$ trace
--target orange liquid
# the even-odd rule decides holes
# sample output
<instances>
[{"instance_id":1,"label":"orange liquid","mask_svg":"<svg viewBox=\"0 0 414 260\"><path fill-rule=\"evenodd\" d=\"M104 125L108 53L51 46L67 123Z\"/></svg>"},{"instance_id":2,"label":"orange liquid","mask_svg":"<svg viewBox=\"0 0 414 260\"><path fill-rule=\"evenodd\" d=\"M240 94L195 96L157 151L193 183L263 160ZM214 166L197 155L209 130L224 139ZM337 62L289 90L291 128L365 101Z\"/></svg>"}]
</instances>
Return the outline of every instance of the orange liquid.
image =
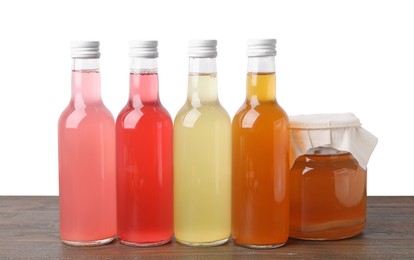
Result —
<instances>
[{"instance_id":1,"label":"orange liquid","mask_svg":"<svg viewBox=\"0 0 414 260\"><path fill-rule=\"evenodd\" d=\"M366 172L349 152L344 152L329 148L317 148L309 151L308 153L297 158L291 170L290 209L290 236L297 238L315 240L329 240L345 238L355 236L364 230L366 214Z\"/></svg>"},{"instance_id":2,"label":"orange liquid","mask_svg":"<svg viewBox=\"0 0 414 260\"><path fill-rule=\"evenodd\" d=\"M234 242L240 245L250 247L275 247L283 245L288 240L289 226L289 197L288 184L289 170L288 155L289 143L288 120L284 110L275 102L275 73L259 74L249 73L247 77L247 100L234 117L232 127L232 147L233 154L232 165L233 169L232 182L232 235Z\"/></svg>"}]
</instances>

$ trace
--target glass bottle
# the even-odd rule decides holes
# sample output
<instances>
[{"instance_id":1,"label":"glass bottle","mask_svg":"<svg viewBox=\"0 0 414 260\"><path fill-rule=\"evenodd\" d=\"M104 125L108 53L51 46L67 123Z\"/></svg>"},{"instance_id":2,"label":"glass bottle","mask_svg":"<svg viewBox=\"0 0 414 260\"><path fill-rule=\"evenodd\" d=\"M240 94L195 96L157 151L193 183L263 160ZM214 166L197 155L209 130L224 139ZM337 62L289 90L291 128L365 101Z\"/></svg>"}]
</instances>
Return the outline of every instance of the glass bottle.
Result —
<instances>
[{"instance_id":1,"label":"glass bottle","mask_svg":"<svg viewBox=\"0 0 414 260\"><path fill-rule=\"evenodd\" d=\"M237 245L253 248L275 248L284 245L288 238L289 228L289 193L288 189L289 165L289 140L288 119L286 114L276 101L275 88L275 48L276 40L272 39L248 40L248 51L247 93L245 102L234 117L232 125L232 171L232 238Z\"/></svg>"},{"instance_id":2,"label":"glass bottle","mask_svg":"<svg viewBox=\"0 0 414 260\"><path fill-rule=\"evenodd\" d=\"M72 64L72 93L70 103L60 116L58 127L60 220L60 236L63 243L75 246L92 246L105 244L110 242L116 237L116 216L115 131L114 120L110 112L105 106L101 99L99 64L99 42L87 41L72 42L71 48Z\"/></svg>"},{"instance_id":3,"label":"glass bottle","mask_svg":"<svg viewBox=\"0 0 414 260\"><path fill-rule=\"evenodd\" d=\"M121 243L134 246L156 246L170 242L173 232L173 172L172 121L170 115L160 102L158 91L157 41L135 41L130 43L130 76L129 99L127 104L119 114L116 123L117 175L117 205L118 237Z\"/></svg>"},{"instance_id":4,"label":"glass bottle","mask_svg":"<svg viewBox=\"0 0 414 260\"><path fill-rule=\"evenodd\" d=\"M195 40L189 42L189 67L187 101L175 117L174 128L174 228L176 240L183 244L193 246L211 246L224 244L230 236L231 188L231 124L229 116L219 102L217 91L216 59L217 53L215 40Z\"/></svg>"}]
</instances>

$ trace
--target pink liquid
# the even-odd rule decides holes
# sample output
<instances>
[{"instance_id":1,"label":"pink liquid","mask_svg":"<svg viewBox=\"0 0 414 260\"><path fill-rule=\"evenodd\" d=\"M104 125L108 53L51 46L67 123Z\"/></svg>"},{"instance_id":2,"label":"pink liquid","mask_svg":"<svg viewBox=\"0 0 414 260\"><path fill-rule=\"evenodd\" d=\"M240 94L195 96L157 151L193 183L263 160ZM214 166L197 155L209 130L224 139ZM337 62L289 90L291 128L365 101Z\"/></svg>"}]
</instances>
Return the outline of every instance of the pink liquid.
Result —
<instances>
[{"instance_id":1,"label":"pink liquid","mask_svg":"<svg viewBox=\"0 0 414 260\"><path fill-rule=\"evenodd\" d=\"M117 188L118 236L121 242L137 246L158 245L166 243L171 239L173 232L173 205L172 122L170 116L158 100L158 74L152 74L130 74L130 97L128 103L120 113L116 122L117 144Z\"/></svg>"},{"instance_id":2,"label":"pink liquid","mask_svg":"<svg viewBox=\"0 0 414 260\"><path fill-rule=\"evenodd\" d=\"M72 97L70 103L59 118L59 182L60 204L60 234L62 241L77 242L81 244L91 244L90 242L116 237L116 215L115 134L115 129L112 115L102 102L100 96L100 77L98 72L86 72L72 71Z\"/></svg>"}]
</instances>

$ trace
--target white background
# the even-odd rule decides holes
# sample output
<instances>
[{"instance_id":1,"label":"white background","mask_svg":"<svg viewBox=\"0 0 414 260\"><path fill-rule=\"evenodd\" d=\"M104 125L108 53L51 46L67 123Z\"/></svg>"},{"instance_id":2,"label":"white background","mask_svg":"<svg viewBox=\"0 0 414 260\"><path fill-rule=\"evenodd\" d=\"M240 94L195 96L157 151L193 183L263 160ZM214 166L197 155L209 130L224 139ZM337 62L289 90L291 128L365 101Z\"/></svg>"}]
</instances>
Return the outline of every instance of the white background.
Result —
<instances>
[{"instance_id":1,"label":"white background","mask_svg":"<svg viewBox=\"0 0 414 260\"><path fill-rule=\"evenodd\" d=\"M414 195L414 155L413 103L414 73L414 9L410 1L265 1L261 0L247 1L214 0L196 1L168 0L126 1L0 1L0 195L58 195L57 122L61 112L70 100L70 40L101 40L101 62L102 98L115 117L127 101L129 67L128 42L135 39L159 39L160 99L173 118L185 100L187 85L187 41L194 38L212 38L218 40L218 80L220 101L232 117L245 99L246 39L261 37L277 38L277 98L288 114L352 112L359 117L364 127L380 139L368 165L368 195Z\"/></svg>"}]
</instances>

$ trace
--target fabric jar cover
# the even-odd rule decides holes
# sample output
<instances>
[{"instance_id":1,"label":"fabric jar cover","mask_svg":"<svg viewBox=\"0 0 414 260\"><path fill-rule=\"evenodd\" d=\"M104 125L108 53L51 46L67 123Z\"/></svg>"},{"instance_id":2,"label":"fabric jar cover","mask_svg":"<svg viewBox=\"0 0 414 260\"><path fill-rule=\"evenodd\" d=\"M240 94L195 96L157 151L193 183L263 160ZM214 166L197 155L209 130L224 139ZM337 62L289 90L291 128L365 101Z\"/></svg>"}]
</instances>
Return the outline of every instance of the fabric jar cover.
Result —
<instances>
[{"instance_id":1,"label":"fabric jar cover","mask_svg":"<svg viewBox=\"0 0 414 260\"><path fill-rule=\"evenodd\" d=\"M290 159L290 168L294 165L296 158L306 153L309 149L321 146L325 146L334 148L338 150L351 152L361 166L366 170L369 159L378 141L376 137L362 127L358 118L353 113L344 113L342 114L321 114L301 115L289 116L291 140Z\"/></svg>"}]
</instances>

